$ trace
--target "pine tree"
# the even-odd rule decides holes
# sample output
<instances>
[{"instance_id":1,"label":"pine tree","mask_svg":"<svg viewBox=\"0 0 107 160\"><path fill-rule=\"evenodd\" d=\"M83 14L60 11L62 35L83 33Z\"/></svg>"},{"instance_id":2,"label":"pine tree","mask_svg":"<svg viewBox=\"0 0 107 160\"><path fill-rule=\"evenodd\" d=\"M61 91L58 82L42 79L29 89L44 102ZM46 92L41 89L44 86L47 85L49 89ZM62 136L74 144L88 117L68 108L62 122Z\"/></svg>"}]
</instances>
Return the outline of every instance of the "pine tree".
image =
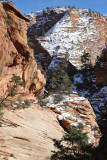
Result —
<instances>
[{"instance_id":1,"label":"pine tree","mask_svg":"<svg viewBox=\"0 0 107 160\"><path fill-rule=\"evenodd\" d=\"M89 69L91 65L90 62L90 54L84 51L83 55L81 56L82 68L84 70L85 70Z\"/></svg>"},{"instance_id":2,"label":"pine tree","mask_svg":"<svg viewBox=\"0 0 107 160\"><path fill-rule=\"evenodd\" d=\"M45 37L45 31L42 31L42 36Z\"/></svg>"},{"instance_id":3,"label":"pine tree","mask_svg":"<svg viewBox=\"0 0 107 160\"><path fill-rule=\"evenodd\" d=\"M51 160L94 160L93 150L91 145L88 144L88 140L87 133L84 133L79 129L72 127L70 127L69 133L66 133L64 137L60 140L53 139L54 143L54 144L57 149L57 151L53 151L53 155L51 156Z\"/></svg>"},{"instance_id":4,"label":"pine tree","mask_svg":"<svg viewBox=\"0 0 107 160\"><path fill-rule=\"evenodd\" d=\"M0 127L1 125L1 121L3 117L2 108L3 106L7 106L6 105L7 100L9 103L12 103L10 99L7 98L12 97L14 97L16 95L17 91L17 87L20 86L25 86L25 82L22 80L21 80L20 76L13 75L13 76L10 81L11 86L6 92L6 96L4 98L0 98Z\"/></svg>"},{"instance_id":5,"label":"pine tree","mask_svg":"<svg viewBox=\"0 0 107 160\"><path fill-rule=\"evenodd\" d=\"M67 67L66 59L62 59L62 60L56 67L56 72L51 73L51 75L49 79L50 79L49 85L47 86L47 90L50 92L58 93L62 91L64 93L69 93L73 92L71 90L71 81L66 71Z\"/></svg>"}]
</instances>

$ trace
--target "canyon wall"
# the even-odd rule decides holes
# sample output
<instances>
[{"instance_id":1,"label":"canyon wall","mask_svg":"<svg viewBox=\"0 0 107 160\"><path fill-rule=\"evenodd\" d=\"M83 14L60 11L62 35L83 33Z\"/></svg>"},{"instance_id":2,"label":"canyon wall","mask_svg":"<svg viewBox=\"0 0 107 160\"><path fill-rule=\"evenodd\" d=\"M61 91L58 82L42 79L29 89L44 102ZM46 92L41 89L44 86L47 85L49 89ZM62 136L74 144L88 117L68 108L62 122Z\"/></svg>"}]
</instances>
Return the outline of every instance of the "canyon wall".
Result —
<instances>
[{"instance_id":1,"label":"canyon wall","mask_svg":"<svg viewBox=\"0 0 107 160\"><path fill-rule=\"evenodd\" d=\"M29 92L35 96L38 92L42 92L45 84L46 79L45 77L45 73L37 68L37 65L33 55L33 50L28 47L27 40L27 32L26 21L29 22L29 19L28 19L23 15L21 13L11 2L6 3L5 1L4 3L0 3L0 28L1 26L0 33L0 96L4 96L6 93L10 85L9 82L14 74L21 77L26 84L25 88L21 87L20 86L19 92L22 93L29 93Z\"/></svg>"}]
</instances>

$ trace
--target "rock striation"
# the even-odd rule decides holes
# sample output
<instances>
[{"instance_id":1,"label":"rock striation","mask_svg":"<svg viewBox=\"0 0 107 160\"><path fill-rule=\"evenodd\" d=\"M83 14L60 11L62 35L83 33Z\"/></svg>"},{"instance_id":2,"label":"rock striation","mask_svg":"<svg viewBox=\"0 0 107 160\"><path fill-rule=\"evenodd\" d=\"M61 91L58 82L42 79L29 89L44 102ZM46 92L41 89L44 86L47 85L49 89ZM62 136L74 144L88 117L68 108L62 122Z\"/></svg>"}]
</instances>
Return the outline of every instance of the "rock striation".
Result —
<instances>
[{"instance_id":1,"label":"rock striation","mask_svg":"<svg viewBox=\"0 0 107 160\"><path fill-rule=\"evenodd\" d=\"M0 129L0 159L5 160L50 160L51 151L55 149L53 143L52 138L61 139L65 131L68 131L70 126L79 127L83 127L83 132L88 132L89 142L96 146L98 145L101 134L98 126L96 121L96 117L91 106L88 101L88 100L83 97L79 97L75 92L69 96L65 95L64 100L59 103L54 104L52 96L45 97L44 104L41 108L37 103L36 105L37 101L32 101L31 105L27 108L16 107L19 105L12 105L11 108L3 108L4 115L2 121L2 126ZM13 74L20 76L26 84L25 88L19 88L19 93L23 93L30 94L35 96L39 92L43 93L43 88L46 82L45 72L41 69L38 69L36 62L34 58L33 52L28 46L26 32L27 34L26 22L29 22L29 19L22 15L20 11L10 2L7 3L0 3L0 20L1 26L0 35L0 96L4 96L9 87L10 83L9 82ZM34 40L33 43L36 45L32 47L34 47L35 53L39 52L39 56L43 52L42 57L48 55L47 61L41 60L44 61L44 69L47 69L48 64L52 70L54 66L55 62L59 60L55 56L51 57L47 51L39 44L38 40ZM76 70L75 67L71 66L72 70ZM60 13L59 10L57 14L62 14L62 10ZM48 15L45 13L46 17ZM54 62L55 58L57 60ZM17 100L17 103L20 104ZM20 103L23 104L23 101Z\"/></svg>"},{"instance_id":2,"label":"rock striation","mask_svg":"<svg viewBox=\"0 0 107 160\"><path fill-rule=\"evenodd\" d=\"M88 133L89 141L92 145L96 146L100 143L99 142L101 135L99 128L96 121L96 117L91 106L88 101L88 100L83 97L80 97L76 94L72 94L69 96L65 96L63 101L60 101L62 102L56 104L52 102L53 97L48 97L44 99L44 104L42 107L38 105L37 100L32 102L30 107L24 109L22 108L16 108L14 105L13 109L4 109L4 115L2 121L2 126L0 129L0 158L3 160L7 159L12 160L46 160L50 160L50 159L52 152L50 151L55 150L53 143L53 139L61 139L66 131L68 131L70 126L71 126L83 129L83 131Z\"/></svg>"},{"instance_id":3,"label":"rock striation","mask_svg":"<svg viewBox=\"0 0 107 160\"><path fill-rule=\"evenodd\" d=\"M50 110L41 108L41 107L36 105L32 105L30 108L13 110L4 110L4 114L2 123L2 127L0 129L0 159L5 160L50 160L51 152L51 151L55 149L53 143L52 139L54 138L57 139L61 139L64 133L64 131L60 125L54 113Z\"/></svg>"},{"instance_id":4,"label":"rock striation","mask_svg":"<svg viewBox=\"0 0 107 160\"><path fill-rule=\"evenodd\" d=\"M67 131L69 131L69 127L72 126L82 129L83 131L88 133L89 141L89 143L94 144L92 145L97 146L101 137L101 133L99 127L97 123L96 115L95 115L93 110L89 102L86 98L82 97L79 97L78 94L75 93L68 96L68 95L63 96L63 100L56 104L54 102L54 96L57 96L58 98L58 95L55 95L45 98L44 103L46 103L46 105L43 105L49 108L54 112L55 112L60 123L63 128Z\"/></svg>"},{"instance_id":5,"label":"rock striation","mask_svg":"<svg viewBox=\"0 0 107 160\"><path fill-rule=\"evenodd\" d=\"M43 10L35 12L30 14L26 14L26 16L30 19L30 23L27 23L29 29L28 30L28 35L31 39L35 39L34 38L39 36L42 35L43 32L46 32L62 18L67 11L67 9L63 8L54 8L56 9L52 8L48 8L45 10Z\"/></svg>"},{"instance_id":6,"label":"rock striation","mask_svg":"<svg viewBox=\"0 0 107 160\"><path fill-rule=\"evenodd\" d=\"M52 56L56 53L58 57L62 58L67 52L69 59L70 63L74 65L77 69L80 69L81 63L81 56L82 56L84 52L86 52L90 53L90 60L93 65L95 64L98 55L99 56L100 55L102 50L105 46L105 44L107 40L107 24L106 17L96 12L93 12L89 10L85 9L79 9L73 8L70 10L66 9L66 13L63 8L51 8L50 10L46 11L49 15L51 11L56 9L56 11L59 10L59 12L63 10L64 15L59 19L57 23L52 26L51 27L48 31L46 30L45 38L44 36L39 37L38 39L43 47L48 51L51 56ZM47 22L47 24L51 21L46 21L46 17L45 14L43 20L41 15L41 22L37 21L36 21L35 25L30 26L30 31L31 29L32 34L35 34L35 30L39 28L39 23L42 22L41 23L44 28L44 23ZM34 13L30 13L32 14L28 14L31 20L34 15ZM50 18L53 19L54 15ZM29 34L29 29L28 32Z\"/></svg>"},{"instance_id":7,"label":"rock striation","mask_svg":"<svg viewBox=\"0 0 107 160\"><path fill-rule=\"evenodd\" d=\"M3 2L5 3L0 3L0 96L4 96L9 87L9 82L11 78L14 74L21 77L26 84L26 88L21 88L19 89L20 93L29 93L29 92L34 95L38 94L36 93L38 92L42 92L46 81L45 74L42 70L37 69L37 65L33 55L33 50L32 50L28 47L27 40L27 30L26 21L29 22L29 19L22 15L20 11L10 2Z\"/></svg>"}]
</instances>

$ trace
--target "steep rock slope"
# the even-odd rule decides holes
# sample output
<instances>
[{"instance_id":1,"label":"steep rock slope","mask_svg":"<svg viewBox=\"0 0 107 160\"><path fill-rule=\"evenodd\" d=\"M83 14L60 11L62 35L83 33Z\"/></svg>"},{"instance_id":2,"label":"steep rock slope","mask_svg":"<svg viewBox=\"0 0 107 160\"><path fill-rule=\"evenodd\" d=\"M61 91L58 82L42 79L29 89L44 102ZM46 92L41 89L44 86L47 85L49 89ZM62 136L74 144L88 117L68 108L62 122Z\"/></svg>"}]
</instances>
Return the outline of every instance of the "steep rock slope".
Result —
<instances>
[{"instance_id":1,"label":"steep rock slope","mask_svg":"<svg viewBox=\"0 0 107 160\"><path fill-rule=\"evenodd\" d=\"M83 131L88 133L89 140L89 144L90 143L96 146L98 145L101 135L99 128L98 124L97 126L96 116L88 100L83 97L79 97L77 93L75 93L68 95L64 95L63 98L59 103L55 104L54 102L54 98L53 98L55 95L47 97L48 98L44 99L44 103L46 103L45 107L51 108L57 115L57 117L60 123L64 129L68 131L70 126L73 126L78 128L80 127ZM58 96L57 93L56 96Z\"/></svg>"},{"instance_id":2,"label":"steep rock slope","mask_svg":"<svg viewBox=\"0 0 107 160\"><path fill-rule=\"evenodd\" d=\"M28 47L27 42L27 35L26 37L27 30L26 25L26 21L29 22L29 20L24 16L21 13L11 2L6 3L5 1L4 3L0 3L0 28L1 26L0 33L0 96L4 96L9 87L9 82L13 74L20 76L25 82L27 87L23 88L19 88L20 92L25 92L29 93L30 90L32 94L36 94L38 91L42 91L46 81L45 76L41 71L37 69L37 65L35 60L33 56L33 51Z\"/></svg>"},{"instance_id":3,"label":"steep rock slope","mask_svg":"<svg viewBox=\"0 0 107 160\"><path fill-rule=\"evenodd\" d=\"M37 104L37 100L33 102L29 108L23 109L17 109L9 110L5 109L3 118L2 122L2 126L0 129L0 158L3 160L7 159L12 160L46 160L50 160L52 150L55 150L52 139L54 138L57 139L61 139L64 134L64 132L63 128L67 130L69 130L69 126L80 127L82 124L83 128L83 131L88 133L89 141L89 143L91 143L95 146L97 146L99 142L101 135L99 128L96 121L96 117L94 113L92 108L89 103L88 100L75 94L69 96L65 96L63 101L62 101L58 104L54 104L52 100L52 96L44 99L45 103L47 101L46 105L43 106L43 108L41 107Z\"/></svg>"},{"instance_id":4,"label":"steep rock slope","mask_svg":"<svg viewBox=\"0 0 107 160\"><path fill-rule=\"evenodd\" d=\"M44 49L41 45L38 40L32 40L33 46L32 47L34 50L34 55L36 59L38 65L42 66L44 70L47 70L48 67L51 62L52 58L47 50Z\"/></svg>"},{"instance_id":5,"label":"steep rock slope","mask_svg":"<svg viewBox=\"0 0 107 160\"><path fill-rule=\"evenodd\" d=\"M65 12L67 12L67 9L63 8L60 8L60 11L59 8L53 9L55 8L48 8L45 10L43 10L28 14L25 15L31 20L29 24L28 22L28 27L29 27L28 31L28 35L31 39L36 37L37 36L43 35L42 34L43 31L46 32L55 24L64 16Z\"/></svg>"},{"instance_id":6,"label":"steep rock slope","mask_svg":"<svg viewBox=\"0 0 107 160\"><path fill-rule=\"evenodd\" d=\"M84 9L71 9L73 10L69 12L67 11L63 17L47 32L45 37L41 37L39 38L41 45L51 54L49 55L54 55L56 52L58 56L63 57L67 52L68 54L69 60L75 67L80 68L81 64L81 55L83 55L84 51L90 53L91 59L92 64L94 65L97 58L97 56L99 56L102 50L105 46L105 42L107 41L107 24L106 17L103 16L95 12L91 12L90 10ZM32 34L34 33L33 31L34 27L32 25ZM37 21L35 25L38 25L38 21ZM44 22L43 19L41 23ZM59 10L60 12L60 7Z\"/></svg>"},{"instance_id":7,"label":"steep rock slope","mask_svg":"<svg viewBox=\"0 0 107 160\"><path fill-rule=\"evenodd\" d=\"M4 160L8 159L9 160L46 160L50 159L51 151L54 150L54 147L52 139L54 138L57 139L61 139L64 133L63 129L62 128L59 124L57 118L56 120L55 114L51 111L33 105L31 108L22 109L10 111L8 110L4 110L3 123L1 128L0 129L0 159Z\"/></svg>"}]
</instances>

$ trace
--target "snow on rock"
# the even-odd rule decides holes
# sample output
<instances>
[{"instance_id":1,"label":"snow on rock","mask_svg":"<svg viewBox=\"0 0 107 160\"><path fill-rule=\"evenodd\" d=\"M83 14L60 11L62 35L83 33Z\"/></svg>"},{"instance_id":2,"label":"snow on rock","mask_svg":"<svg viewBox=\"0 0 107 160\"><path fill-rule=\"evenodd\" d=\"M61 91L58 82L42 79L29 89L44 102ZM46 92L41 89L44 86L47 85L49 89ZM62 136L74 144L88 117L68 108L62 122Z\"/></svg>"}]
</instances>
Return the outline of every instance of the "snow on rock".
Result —
<instances>
[{"instance_id":1,"label":"snow on rock","mask_svg":"<svg viewBox=\"0 0 107 160\"><path fill-rule=\"evenodd\" d=\"M106 86L102 88L101 88L99 92L99 95L107 95L107 86Z\"/></svg>"},{"instance_id":2,"label":"snow on rock","mask_svg":"<svg viewBox=\"0 0 107 160\"><path fill-rule=\"evenodd\" d=\"M43 100L45 102L47 102L45 106L43 107L49 108L53 111L55 112L57 118L60 122L64 128L68 130L70 126L79 127L81 125L83 126L83 130L84 132L88 132L88 135L90 143L98 144L99 140L100 136L100 131L98 126L96 122L96 117L91 106L88 101L88 100L83 97L79 97L76 93L68 95L63 95L63 100L61 101L56 104L54 102L54 96L58 95L56 94L52 95L48 97ZM97 127L98 129L97 131L91 130L92 127ZM95 131L99 136L99 137L95 137ZM95 139L95 143L94 141L93 139Z\"/></svg>"},{"instance_id":3,"label":"snow on rock","mask_svg":"<svg viewBox=\"0 0 107 160\"><path fill-rule=\"evenodd\" d=\"M82 74L75 74L73 78L74 80L73 79L73 84L78 84L76 83L81 84L83 83L83 78Z\"/></svg>"},{"instance_id":4,"label":"snow on rock","mask_svg":"<svg viewBox=\"0 0 107 160\"><path fill-rule=\"evenodd\" d=\"M104 42L101 42L99 45L100 36L100 32L97 27L96 24L100 25L100 22L102 22L102 19L98 19L90 14L88 10L86 9L74 9L69 13L70 12L65 13L65 15L47 32L45 37L39 37L39 40L42 46L49 52L51 56L55 54L56 52L58 57L64 57L64 56L67 52L69 55L69 60L75 67L80 68L81 64L80 58L81 60L81 55L83 55L84 50L87 52L89 52L93 59L92 58L92 63L95 63L95 58L96 60L97 54L101 53L102 48L104 48ZM103 29L99 27L101 29L101 33ZM104 21L105 24L103 25L106 25L106 22ZM99 47L99 48L97 47L98 45Z\"/></svg>"},{"instance_id":5,"label":"snow on rock","mask_svg":"<svg viewBox=\"0 0 107 160\"><path fill-rule=\"evenodd\" d=\"M57 23L60 19L68 10L69 9L62 7L58 7L60 8L48 8L44 10L40 11L37 11L33 13L27 14L26 15L30 20L31 21L28 25L28 34L31 39L34 38L35 34L36 36L40 36L44 30L46 33L53 25Z\"/></svg>"}]
</instances>

